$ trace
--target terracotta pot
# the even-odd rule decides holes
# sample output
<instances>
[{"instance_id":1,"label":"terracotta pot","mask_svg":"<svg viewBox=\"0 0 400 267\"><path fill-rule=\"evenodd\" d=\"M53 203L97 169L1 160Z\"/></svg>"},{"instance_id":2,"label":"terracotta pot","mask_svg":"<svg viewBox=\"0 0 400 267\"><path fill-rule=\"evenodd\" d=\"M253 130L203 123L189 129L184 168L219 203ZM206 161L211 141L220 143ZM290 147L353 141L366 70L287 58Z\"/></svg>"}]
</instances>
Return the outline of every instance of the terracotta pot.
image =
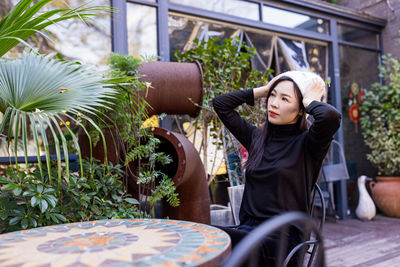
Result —
<instances>
[{"instance_id":1,"label":"terracotta pot","mask_svg":"<svg viewBox=\"0 0 400 267\"><path fill-rule=\"evenodd\" d=\"M400 177L376 177L377 182L371 182L370 187L374 201L378 207L385 215L393 217L400 217Z\"/></svg>"}]
</instances>

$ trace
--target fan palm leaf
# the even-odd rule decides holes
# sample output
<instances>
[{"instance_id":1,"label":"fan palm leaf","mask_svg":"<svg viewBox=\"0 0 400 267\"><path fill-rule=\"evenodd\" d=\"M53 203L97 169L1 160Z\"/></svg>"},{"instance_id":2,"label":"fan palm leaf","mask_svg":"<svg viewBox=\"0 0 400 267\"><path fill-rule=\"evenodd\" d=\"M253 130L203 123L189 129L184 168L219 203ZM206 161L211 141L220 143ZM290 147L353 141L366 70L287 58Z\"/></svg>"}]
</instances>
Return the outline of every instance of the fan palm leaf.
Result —
<instances>
[{"instance_id":1,"label":"fan palm leaf","mask_svg":"<svg viewBox=\"0 0 400 267\"><path fill-rule=\"evenodd\" d=\"M66 132L70 133L78 154L82 173L82 159L77 139L68 125L60 115L63 115L76 124L84 128L82 120L88 121L91 126L99 130L102 137L104 148L106 147L104 138L99 128L87 114L95 115L97 109L107 107L112 96L116 92L111 88L113 84L98 74L91 73L83 67L75 64L51 59L53 55L39 55L29 52L24 52L21 59L0 59L0 97L8 106L3 116L3 120L0 125L0 134L8 127L7 142L9 148L14 140L14 149L16 164L18 164L17 157L17 140L22 139L25 159L27 163L27 148L28 130L29 124L35 145L40 169L42 171L40 156L40 139L42 142L46 157L46 166L50 175L50 152L48 136L54 140L57 158L58 178L61 179L61 154L65 155L66 170L68 171L68 147L65 135L59 125L61 121L66 128ZM67 172L66 179L70 176Z\"/></svg>"},{"instance_id":2,"label":"fan palm leaf","mask_svg":"<svg viewBox=\"0 0 400 267\"><path fill-rule=\"evenodd\" d=\"M41 0L37 1L33 4L33 0L20 0L0 21L0 56L2 56L19 43L22 43L29 46L24 40L39 32L47 27L60 21L76 18L78 18L88 22L96 16L99 16L100 11L107 11L108 12L112 10L110 7L98 6L89 7L85 4L75 9L56 9L39 13L42 8L53 0Z\"/></svg>"}]
</instances>

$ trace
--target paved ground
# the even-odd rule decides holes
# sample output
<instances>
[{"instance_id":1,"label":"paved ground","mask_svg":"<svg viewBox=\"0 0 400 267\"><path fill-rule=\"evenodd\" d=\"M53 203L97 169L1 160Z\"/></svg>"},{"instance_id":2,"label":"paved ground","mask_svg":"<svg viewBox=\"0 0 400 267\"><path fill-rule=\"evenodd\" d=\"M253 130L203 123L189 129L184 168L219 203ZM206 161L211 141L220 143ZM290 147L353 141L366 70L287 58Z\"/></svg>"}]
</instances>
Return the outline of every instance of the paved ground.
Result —
<instances>
[{"instance_id":1,"label":"paved ground","mask_svg":"<svg viewBox=\"0 0 400 267\"><path fill-rule=\"evenodd\" d=\"M365 222L355 219L351 219L335 221L328 219L324 226L323 233L325 244L325 249L327 261L327 267L365 267L369 266L380 267L396 267L400 266L400 219L385 217L379 214L371 221Z\"/></svg>"}]
</instances>

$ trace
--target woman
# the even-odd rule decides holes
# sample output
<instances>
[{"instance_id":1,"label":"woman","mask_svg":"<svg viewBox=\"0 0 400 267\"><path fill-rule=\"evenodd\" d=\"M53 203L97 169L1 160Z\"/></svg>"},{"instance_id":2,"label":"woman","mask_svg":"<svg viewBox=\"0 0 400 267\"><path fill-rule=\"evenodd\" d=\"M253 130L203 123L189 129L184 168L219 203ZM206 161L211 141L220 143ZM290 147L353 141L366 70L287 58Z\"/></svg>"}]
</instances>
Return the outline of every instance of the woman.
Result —
<instances>
[{"instance_id":1,"label":"woman","mask_svg":"<svg viewBox=\"0 0 400 267\"><path fill-rule=\"evenodd\" d=\"M213 101L214 108L219 117L226 127L250 153L246 165L246 179L244 192L239 215L240 223L239 227L235 229L225 229L231 237L233 248L244 235L263 222L276 215L289 211L297 211L308 212L311 191L317 179L322 163L335 133L340 125L341 115L334 107L321 101L325 95L325 83L320 77L312 72L290 71L281 74L270 81L267 85L252 89L232 92L216 97ZM267 121L261 129L251 125L238 114L234 109L244 103L254 106L254 100L265 96L267 100ZM260 259L262 262L260 266L273 266L274 248L279 237L277 234L264 243ZM289 235L289 250L301 241L301 233L295 228L291 228ZM308 130L306 126L306 112L314 117L314 121Z\"/></svg>"}]
</instances>

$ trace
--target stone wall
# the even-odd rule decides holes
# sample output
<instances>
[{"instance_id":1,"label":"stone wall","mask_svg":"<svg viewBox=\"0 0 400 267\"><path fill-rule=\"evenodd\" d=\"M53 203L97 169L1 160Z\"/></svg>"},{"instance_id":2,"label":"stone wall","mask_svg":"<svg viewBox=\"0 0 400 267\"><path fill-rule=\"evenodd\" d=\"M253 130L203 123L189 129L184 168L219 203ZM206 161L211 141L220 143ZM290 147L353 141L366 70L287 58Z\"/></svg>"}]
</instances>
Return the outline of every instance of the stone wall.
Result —
<instances>
[{"instance_id":1,"label":"stone wall","mask_svg":"<svg viewBox=\"0 0 400 267\"><path fill-rule=\"evenodd\" d=\"M385 28L382 33L383 41L383 51L385 54L390 53L396 57L400 57L400 32L399 34L400 26L400 0L339 0L339 5L345 6L349 8L354 9L372 16L384 19L388 22Z\"/></svg>"}]
</instances>

